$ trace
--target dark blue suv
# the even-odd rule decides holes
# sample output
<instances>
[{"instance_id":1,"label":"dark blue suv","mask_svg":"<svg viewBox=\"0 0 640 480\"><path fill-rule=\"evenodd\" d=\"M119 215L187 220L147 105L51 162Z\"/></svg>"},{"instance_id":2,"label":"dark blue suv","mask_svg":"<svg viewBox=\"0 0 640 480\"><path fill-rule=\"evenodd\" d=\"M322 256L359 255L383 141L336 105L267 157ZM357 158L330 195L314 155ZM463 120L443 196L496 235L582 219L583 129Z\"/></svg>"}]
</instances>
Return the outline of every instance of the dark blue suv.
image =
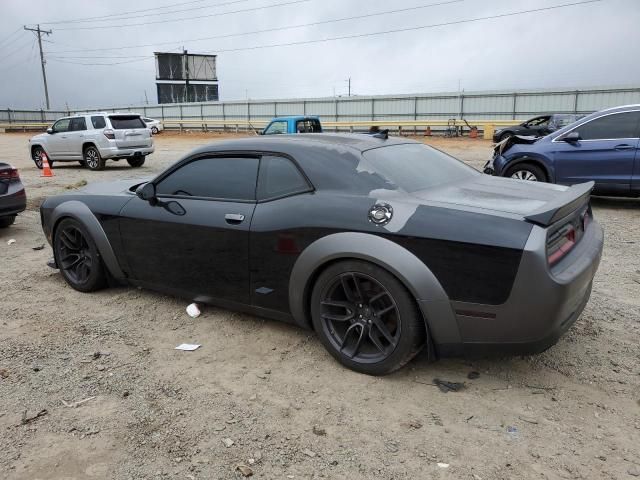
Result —
<instances>
[{"instance_id":1,"label":"dark blue suv","mask_svg":"<svg viewBox=\"0 0 640 480\"><path fill-rule=\"evenodd\" d=\"M639 150L640 126L640 104L607 109L593 114L539 139L520 137L513 137L498 144L493 157L485 166L485 173L525 180L549 182L568 185L590 181L595 181L594 195L640 196L640 154Z\"/></svg>"}]
</instances>

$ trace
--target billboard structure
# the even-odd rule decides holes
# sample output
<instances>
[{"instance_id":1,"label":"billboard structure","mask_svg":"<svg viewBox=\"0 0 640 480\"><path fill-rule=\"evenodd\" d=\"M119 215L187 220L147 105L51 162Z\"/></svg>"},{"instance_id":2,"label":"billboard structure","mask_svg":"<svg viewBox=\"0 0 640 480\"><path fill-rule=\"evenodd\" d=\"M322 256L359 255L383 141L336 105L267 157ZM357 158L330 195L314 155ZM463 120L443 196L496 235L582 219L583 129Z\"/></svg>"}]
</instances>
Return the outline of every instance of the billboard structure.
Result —
<instances>
[{"instance_id":1,"label":"billboard structure","mask_svg":"<svg viewBox=\"0 0 640 480\"><path fill-rule=\"evenodd\" d=\"M189 54L185 49L183 53L155 52L156 68L156 79L158 103L170 103L219 101L219 89L216 68L216 55Z\"/></svg>"}]
</instances>

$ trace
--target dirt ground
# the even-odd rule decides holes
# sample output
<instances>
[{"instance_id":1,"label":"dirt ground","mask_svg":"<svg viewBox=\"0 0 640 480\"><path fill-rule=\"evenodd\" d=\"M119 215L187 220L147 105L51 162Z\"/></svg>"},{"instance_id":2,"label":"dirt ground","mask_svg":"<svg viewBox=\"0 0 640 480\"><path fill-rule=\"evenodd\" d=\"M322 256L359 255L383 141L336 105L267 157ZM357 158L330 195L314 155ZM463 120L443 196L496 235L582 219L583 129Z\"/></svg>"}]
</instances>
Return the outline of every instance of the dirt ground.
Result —
<instances>
[{"instance_id":1,"label":"dirt ground","mask_svg":"<svg viewBox=\"0 0 640 480\"><path fill-rule=\"evenodd\" d=\"M29 208L12 227L0 231L0 479L242 479L238 464L251 469L255 478L286 479L619 479L640 477L640 200L593 199L595 215L605 228L605 250L589 304L577 324L551 350L534 357L469 361L455 358L429 363L424 354L390 377L372 378L342 368L323 349L312 333L276 322L209 307L196 320L185 315L186 301L132 288L116 288L85 295L69 288L58 273L46 267L51 248L32 249L46 243L39 224L38 206L45 196L64 192L86 182L153 175L198 145L223 137L212 134L157 135L156 152L139 171L110 161L103 172L91 172L74 163L54 165L55 178L43 180L26 153L28 134L0 134L0 158L18 166L29 196ZM491 151L488 141L432 138L428 141L479 168ZM432 385L434 378L466 383L463 391L443 393ZM203 344L196 352L180 352L173 348L182 342ZM480 373L476 380L466 377L471 371Z\"/></svg>"}]
</instances>

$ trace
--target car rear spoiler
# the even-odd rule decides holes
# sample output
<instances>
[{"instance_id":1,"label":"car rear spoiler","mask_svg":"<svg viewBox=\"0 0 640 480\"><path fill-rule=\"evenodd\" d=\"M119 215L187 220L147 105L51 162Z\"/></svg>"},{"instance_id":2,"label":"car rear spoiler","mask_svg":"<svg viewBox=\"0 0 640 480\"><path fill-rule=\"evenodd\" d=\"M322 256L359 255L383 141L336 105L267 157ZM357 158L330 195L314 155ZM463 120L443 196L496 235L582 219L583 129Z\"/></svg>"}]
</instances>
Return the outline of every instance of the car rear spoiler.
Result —
<instances>
[{"instance_id":1,"label":"car rear spoiler","mask_svg":"<svg viewBox=\"0 0 640 480\"><path fill-rule=\"evenodd\" d=\"M589 201L590 195L594 185L594 181L573 185L561 194L530 214L524 217L528 221L543 226L548 226L565 217L577 209L582 205Z\"/></svg>"}]
</instances>

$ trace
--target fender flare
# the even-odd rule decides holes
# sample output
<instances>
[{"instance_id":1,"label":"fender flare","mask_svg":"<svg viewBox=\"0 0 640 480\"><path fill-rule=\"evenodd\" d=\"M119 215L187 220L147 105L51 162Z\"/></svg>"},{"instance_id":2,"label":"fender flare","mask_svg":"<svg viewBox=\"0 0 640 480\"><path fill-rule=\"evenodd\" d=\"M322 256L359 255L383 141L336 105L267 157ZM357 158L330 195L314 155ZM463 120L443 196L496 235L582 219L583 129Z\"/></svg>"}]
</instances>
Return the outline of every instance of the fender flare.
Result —
<instances>
[{"instance_id":1,"label":"fender flare","mask_svg":"<svg viewBox=\"0 0 640 480\"><path fill-rule=\"evenodd\" d=\"M65 218L72 218L81 223L88 231L95 243L105 266L111 275L118 280L124 280L125 276L119 264L102 226L93 213L86 204L76 200L71 200L62 203L55 207L51 215L52 235L53 240L55 233L55 229L60 221Z\"/></svg>"},{"instance_id":2,"label":"fender flare","mask_svg":"<svg viewBox=\"0 0 640 480\"><path fill-rule=\"evenodd\" d=\"M420 259L399 244L377 235L357 232L343 232L329 235L316 240L305 249L296 260L289 279L289 297L290 309L296 323L304 328L311 329L311 323L308 311L308 301L314 280L322 268L329 262L341 259L359 259L373 263L388 271L401 281L414 297L422 313L432 339L437 344L455 344L461 342L461 337L454 312L449 298L434 274Z\"/></svg>"},{"instance_id":3,"label":"fender flare","mask_svg":"<svg viewBox=\"0 0 640 480\"><path fill-rule=\"evenodd\" d=\"M548 182L554 183L554 176L552 171L548 167L545 162L538 158L534 156L524 155L520 156L516 157L508 162L504 171L506 175L506 173L512 166L517 165L523 163L531 163L536 165L543 169L547 177Z\"/></svg>"}]
</instances>

